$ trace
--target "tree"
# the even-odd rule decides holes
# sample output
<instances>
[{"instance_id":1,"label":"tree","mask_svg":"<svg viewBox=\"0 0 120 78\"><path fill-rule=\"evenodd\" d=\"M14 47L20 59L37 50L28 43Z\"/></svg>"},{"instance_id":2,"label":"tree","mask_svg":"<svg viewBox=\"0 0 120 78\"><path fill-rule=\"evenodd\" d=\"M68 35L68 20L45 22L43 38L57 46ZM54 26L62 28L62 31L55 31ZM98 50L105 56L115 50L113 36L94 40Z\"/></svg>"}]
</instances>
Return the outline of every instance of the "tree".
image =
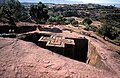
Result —
<instances>
[{"instance_id":1,"label":"tree","mask_svg":"<svg viewBox=\"0 0 120 78\"><path fill-rule=\"evenodd\" d=\"M43 4L41 3L43 2L40 2L36 5L31 5L30 10L30 14L32 18L37 22L35 23L42 23L46 21L49 17L48 14L48 10L47 10L45 5Z\"/></svg>"},{"instance_id":2,"label":"tree","mask_svg":"<svg viewBox=\"0 0 120 78\"><path fill-rule=\"evenodd\" d=\"M51 17L46 21L49 22L56 22L56 18L55 17Z\"/></svg>"},{"instance_id":3,"label":"tree","mask_svg":"<svg viewBox=\"0 0 120 78\"><path fill-rule=\"evenodd\" d=\"M117 29L116 28L117 23L116 22L112 20L113 21L108 20L110 21L106 20L102 27L98 30L98 33L104 36L103 38L105 39L105 37L107 37L111 39L116 39L119 35L119 33Z\"/></svg>"},{"instance_id":4,"label":"tree","mask_svg":"<svg viewBox=\"0 0 120 78\"><path fill-rule=\"evenodd\" d=\"M78 20L77 22L74 18L68 18L65 20L65 24L69 24L76 25L78 24Z\"/></svg>"},{"instance_id":5,"label":"tree","mask_svg":"<svg viewBox=\"0 0 120 78\"><path fill-rule=\"evenodd\" d=\"M89 18L85 18L82 22L84 24L88 24L89 26L92 22L93 21Z\"/></svg>"},{"instance_id":6,"label":"tree","mask_svg":"<svg viewBox=\"0 0 120 78\"><path fill-rule=\"evenodd\" d=\"M77 18L78 14L77 11L64 11L63 14L64 17L69 17L76 16Z\"/></svg>"},{"instance_id":7,"label":"tree","mask_svg":"<svg viewBox=\"0 0 120 78\"><path fill-rule=\"evenodd\" d=\"M66 20L67 19L61 16L57 16L55 17L51 17L46 21L49 23L62 24L64 24Z\"/></svg>"},{"instance_id":8,"label":"tree","mask_svg":"<svg viewBox=\"0 0 120 78\"><path fill-rule=\"evenodd\" d=\"M77 22L79 21L73 20L71 24L76 25L79 23Z\"/></svg>"},{"instance_id":9,"label":"tree","mask_svg":"<svg viewBox=\"0 0 120 78\"><path fill-rule=\"evenodd\" d=\"M7 23L8 23L15 26L15 22L20 21L24 20L22 19L28 16L26 15L28 15L26 10L21 4L18 0L3 0L5 1L1 4L0 9L0 19L1 21L5 21L5 23L7 19Z\"/></svg>"},{"instance_id":10,"label":"tree","mask_svg":"<svg viewBox=\"0 0 120 78\"><path fill-rule=\"evenodd\" d=\"M12 16L12 11L11 13L10 8L9 10L7 6L3 6L2 9L2 14L1 12L2 17L0 18L4 19L2 18L6 19L9 24L16 26L15 21L15 17ZM3 21L4 21L4 20L3 19Z\"/></svg>"},{"instance_id":11,"label":"tree","mask_svg":"<svg viewBox=\"0 0 120 78\"><path fill-rule=\"evenodd\" d=\"M74 21L76 20L73 18L68 18L67 20L69 24L72 24L73 20Z\"/></svg>"}]
</instances>

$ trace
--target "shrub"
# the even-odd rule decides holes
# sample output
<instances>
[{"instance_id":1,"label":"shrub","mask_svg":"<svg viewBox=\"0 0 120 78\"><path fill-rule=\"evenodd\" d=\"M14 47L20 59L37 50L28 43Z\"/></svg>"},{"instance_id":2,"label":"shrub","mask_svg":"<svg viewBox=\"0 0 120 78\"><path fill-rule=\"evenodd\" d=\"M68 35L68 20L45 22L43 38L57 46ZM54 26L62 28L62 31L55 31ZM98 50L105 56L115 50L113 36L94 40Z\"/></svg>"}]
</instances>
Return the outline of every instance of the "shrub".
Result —
<instances>
[{"instance_id":1,"label":"shrub","mask_svg":"<svg viewBox=\"0 0 120 78\"><path fill-rule=\"evenodd\" d=\"M89 18L85 18L82 22L84 24L88 24L89 26L92 22L93 21Z\"/></svg>"},{"instance_id":2,"label":"shrub","mask_svg":"<svg viewBox=\"0 0 120 78\"><path fill-rule=\"evenodd\" d=\"M43 4L41 3L43 2L39 2L39 3L35 5L31 5L30 8L30 14L32 18L37 22L35 23L42 23L46 21L49 17L48 14L48 10L47 10L45 5Z\"/></svg>"}]
</instances>

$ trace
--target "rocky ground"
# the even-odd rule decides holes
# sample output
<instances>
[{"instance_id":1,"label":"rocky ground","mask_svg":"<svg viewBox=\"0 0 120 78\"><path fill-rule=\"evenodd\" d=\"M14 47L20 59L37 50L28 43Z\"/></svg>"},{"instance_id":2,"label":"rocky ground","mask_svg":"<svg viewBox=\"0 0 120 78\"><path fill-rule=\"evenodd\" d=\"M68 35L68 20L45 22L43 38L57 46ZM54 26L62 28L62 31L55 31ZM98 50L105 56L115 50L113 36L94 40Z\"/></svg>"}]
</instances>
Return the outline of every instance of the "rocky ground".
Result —
<instances>
[{"instance_id":1,"label":"rocky ground","mask_svg":"<svg viewBox=\"0 0 120 78\"><path fill-rule=\"evenodd\" d=\"M108 71L96 69L95 67L88 65L84 64L84 63L73 60L70 59L54 53L47 50L41 48L30 42L25 42L20 40L7 38L8 39L0 38L0 43L1 41L0 48L0 77L3 78L118 78L117 74Z\"/></svg>"},{"instance_id":2,"label":"rocky ground","mask_svg":"<svg viewBox=\"0 0 120 78\"><path fill-rule=\"evenodd\" d=\"M71 32L66 30L59 34L54 33L54 34L59 35L66 37L85 37L95 46L106 65L107 66L111 69L109 70L108 70L97 68L93 66L80 62L70 59L61 55L59 55L50 51L39 47L33 43L31 42L26 42L18 39L6 38L0 38L0 78L120 78L120 55L112 49L114 49L114 47L111 48L108 44L100 39L95 39L97 38L87 36L79 33L73 32ZM63 29L65 28L61 28L59 29ZM36 32L38 31L37 29ZM119 47L118 45L117 47Z\"/></svg>"}]
</instances>

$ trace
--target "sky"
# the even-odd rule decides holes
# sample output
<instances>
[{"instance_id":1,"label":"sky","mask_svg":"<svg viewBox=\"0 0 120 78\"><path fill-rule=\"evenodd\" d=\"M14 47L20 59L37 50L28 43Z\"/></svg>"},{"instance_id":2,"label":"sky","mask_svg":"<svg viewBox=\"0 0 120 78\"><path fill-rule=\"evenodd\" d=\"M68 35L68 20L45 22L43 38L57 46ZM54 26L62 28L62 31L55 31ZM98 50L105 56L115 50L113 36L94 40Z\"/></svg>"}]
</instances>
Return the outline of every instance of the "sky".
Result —
<instances>
[{"instance_id":1,"label":"sky","mask_svg":"<svg viewBox=\"0 0 120 78\"><path fill-rule=\"evenodd\" d=\"M73 1L81 1L85 3L120 3L120 0L70 0Z\"/></svg>"},{"instance_id":2,"label":"sky","mask_svg":"<svg viewBox=\"0 0 120 78\"><path fill-rule=\"evenodd\" d=\"M80 2L87 3L120 3L120 0L18 0L21 2L40 2L40 1L44 3L82 3Z\"/></svg>"}]
</instances>

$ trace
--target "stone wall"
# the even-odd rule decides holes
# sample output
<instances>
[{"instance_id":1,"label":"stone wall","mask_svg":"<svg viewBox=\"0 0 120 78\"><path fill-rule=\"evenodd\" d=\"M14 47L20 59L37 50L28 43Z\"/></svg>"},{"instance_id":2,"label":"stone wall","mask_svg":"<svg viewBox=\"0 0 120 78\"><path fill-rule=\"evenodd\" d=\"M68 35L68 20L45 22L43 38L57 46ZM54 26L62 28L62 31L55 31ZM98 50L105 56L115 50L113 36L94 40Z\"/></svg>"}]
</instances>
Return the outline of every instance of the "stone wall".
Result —
<instances>
[{"instance_id":1,"label":"stone wall","mask_svg":"<svg viewBox=\"0 0 120 78\"><path fill-rule=\"evenodd\" d=\"M75 52L76 59L82 61L82 62L86 62L88 49L88 40L84 38L77 38L79 39L75 39L75 50L76 54Z\"/></svg>"},{"instance_id":2,"label":"stone wall","mask_svg":"<svg viewBox=\"0 0 120 78\"><path fill-rule=\"evenodd\" d=\"M104 63L96 48L89 40L89 45L88 50L87 59L86 63L94 66L97 68L103 69L110 70Z\"/></svg>"},{"instance_id":3,"label":"stone wall","mask_svg":"<svg viewBox=\"0 0 120 78\"><path fill-rule=\"evenodd\" d=\"M88 40L87 39L82 37L83 38L66 38L69 39L73 39L75 43L74 57L75 60L81 61L86 63L88 50Z\"/></svg>"},{"instance_id":4,"label":"stone wall","mask_svg":"<svg viewBox=\"0 0 120 78\"><path fill-rule=\"evenodd\" d=\"M64 53L65 56L70 58L75 59L75 45L67 44L65 44L65 55Z\"/></svg>"},{"instance_id":5,"label":"stone wall","mask_svg":"<svg viewBox=\"0 0 120 78\"><path fill-rule=\"evenodd\" d=\"M9 33L16 32L14 31L18 28L17 27L13 26L0 26L0 33Z\"/></svg>"},{"instance_id":6,"label":"stone wall","mask_svg":"<svg viewBox=\"0 0 120 78\"><path fill-rule=\"evenodd\" d=\"M97 59L101 59L100 58L95 47L89 42L89 45L87 57L87 63L93 65L95 65L97 61Z\"/></svg>"},{"instance_id":7,"label":"stone wall","mask_svg":"<svg viewBox=\"0 0 120 78\"><path fill-rule=\"evenodd\" d=\"M25 26L19 27L13 26L9 26L5 25L7 26L0 26L0 33L24 33L32 31L35 31L37 27L35 26Z\"/></svg>"},{"instance_id":8,"label":"stone wall","mask_svg":"<svg viewBox=\"0 0 120 78\"><path fill-rule=\"evenodd\" d=\"M14 32L19 33L24 33L32 31L35 31L37 27L35 26L24 26L20 27L17 27L16 31Z\"/></svg>"}]
</instances>

